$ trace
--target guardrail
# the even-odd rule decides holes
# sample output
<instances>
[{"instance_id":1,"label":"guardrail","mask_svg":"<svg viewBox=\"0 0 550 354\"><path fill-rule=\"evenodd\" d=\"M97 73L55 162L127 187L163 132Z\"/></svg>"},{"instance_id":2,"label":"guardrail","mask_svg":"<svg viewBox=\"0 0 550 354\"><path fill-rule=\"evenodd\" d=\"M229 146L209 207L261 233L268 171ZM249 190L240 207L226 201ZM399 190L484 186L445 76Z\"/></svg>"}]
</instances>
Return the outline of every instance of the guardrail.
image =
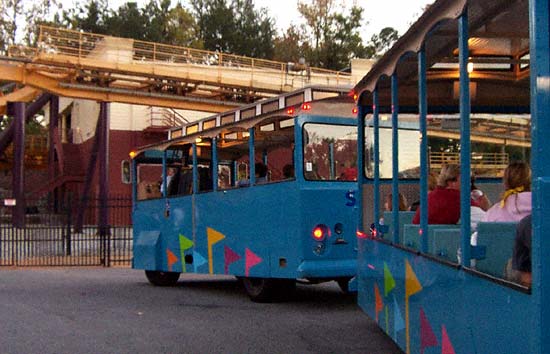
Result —
<instances>
[{"instance_id":1,"label":"guardrail","mask_svg":"<svg viewBox=\"0 0 550 354\"><path fill-rule=\"evenodd\" d=\"M211 66L221 66L235 68L245 68L261 71L270 70L285 73L299 73L306 76L331 76L339 84L352 84L351 74L337 71L311 67L294 63L286 63L262 59L253 58L231 54L163 44L108 36L71 30L47 26L40 26L40 30L37 49L23 47L15 48L10 53L24 55L28 57L41 53L66 55L80 58L89 57L98 48L104 46L108 39L126 44L131 51L120 51L113 53L114 57L121 62L126 62L130 61L139 62L186 64L195 64Z\"/></svg>"}]
</instances>

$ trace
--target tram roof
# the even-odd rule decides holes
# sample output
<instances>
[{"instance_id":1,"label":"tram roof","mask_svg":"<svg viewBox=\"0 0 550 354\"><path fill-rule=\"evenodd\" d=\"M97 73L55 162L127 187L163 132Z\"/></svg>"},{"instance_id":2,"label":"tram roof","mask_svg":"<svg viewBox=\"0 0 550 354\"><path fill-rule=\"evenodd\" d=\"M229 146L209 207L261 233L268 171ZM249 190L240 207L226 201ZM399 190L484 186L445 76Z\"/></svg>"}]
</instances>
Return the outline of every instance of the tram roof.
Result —
<instances>
[{"instance_id":1,"label":"tram roof","mask_svg":"<svg viewBox=\"0 0 550 354\"><path fill-rule=\"evenodd\" d=\"M338 87L328 86L310 86L271 98L266 99L231 110L204 118L169 130L167 140L141 147L135 152L136 156L147 150L164 150L173 145L181 145L195 142L197 138L210 138L218 136L223 132L229 132L243 131L260 124L265 125L278 120L291 119L303 113L314 115L327 115L346 118L355 119L356 115L353 111L355 104L350 94L351 86L347 85ZM308 107L304 109L303 103L309 103Z\"/></svg>"},{"instance_id":2,"label":"tram roof","mask_svg":"<svg viewBox=\"0 0 550 354\"><path fill-rule=\"evenodd\" d=\"M443 110L458 106L458 19L466 7L469 21L469 59L473 64L473 70L470 74L472 111L508 113L513 112L528 112L530 99L529 90L529 22L528 1L522 0L438 0L429 8L354 87L354 92L359 95L362 104L369 105L372 101L371 95L365 94L378 89L380 100L380 106L389 106L390 98L390 76L395 73L398 79L399 95L399 105L415 107L418 101L418 62L417 54L424 45L426 53L429 109Z\"/></svg>"}]
</instances>

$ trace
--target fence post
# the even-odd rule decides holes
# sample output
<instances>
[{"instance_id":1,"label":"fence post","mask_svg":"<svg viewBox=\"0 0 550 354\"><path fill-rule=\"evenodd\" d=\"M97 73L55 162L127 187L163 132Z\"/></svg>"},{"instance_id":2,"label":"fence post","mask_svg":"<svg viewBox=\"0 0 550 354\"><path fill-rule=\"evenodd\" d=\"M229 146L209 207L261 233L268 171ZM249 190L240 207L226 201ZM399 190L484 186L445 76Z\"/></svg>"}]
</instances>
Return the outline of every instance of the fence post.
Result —
<instances>
[{"instance_id":1,"label":"fence post","mask_svg":"<svg viewBox=\"0 0 550 354\"><path fill-rule=\"evenodd\" d=\"M71 193L68 194L67 211L67 223L66 227L65 244L66 255L69 256L72 254L72 242L71 237L72 239L71 221L72 215L71 211L72 207L71 202Z\"/></svg>"}]
</instances>

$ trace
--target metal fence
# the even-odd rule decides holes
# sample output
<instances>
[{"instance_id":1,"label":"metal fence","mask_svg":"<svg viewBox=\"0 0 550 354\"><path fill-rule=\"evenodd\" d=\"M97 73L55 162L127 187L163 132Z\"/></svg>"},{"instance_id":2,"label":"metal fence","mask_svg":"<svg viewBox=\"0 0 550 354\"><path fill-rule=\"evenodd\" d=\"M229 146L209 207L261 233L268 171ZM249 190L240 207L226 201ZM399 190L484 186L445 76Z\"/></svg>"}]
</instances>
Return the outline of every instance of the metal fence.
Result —
<instances>
[{"instance_id":1,"label":"metal fence","mask_svg":"<svg viewBox=\"0 0 550 354\"><path fill-rule=\"evenodd\" d=\"M0 266L127 266L131 265L132 250L131 199L126 197L115 197L108 200L109 219L109 226L105 229L100 229L97 223L100 203L98 199L90 199L84 214L84 222L81 228L77 230L74 226L78 202L70 198L65 198L61 201L57 200L47 199L33 201L27 199L26 204L25 226L21 228L14 227L11 218L11 207L0 205Z\"/></svg>"}]
</instances>

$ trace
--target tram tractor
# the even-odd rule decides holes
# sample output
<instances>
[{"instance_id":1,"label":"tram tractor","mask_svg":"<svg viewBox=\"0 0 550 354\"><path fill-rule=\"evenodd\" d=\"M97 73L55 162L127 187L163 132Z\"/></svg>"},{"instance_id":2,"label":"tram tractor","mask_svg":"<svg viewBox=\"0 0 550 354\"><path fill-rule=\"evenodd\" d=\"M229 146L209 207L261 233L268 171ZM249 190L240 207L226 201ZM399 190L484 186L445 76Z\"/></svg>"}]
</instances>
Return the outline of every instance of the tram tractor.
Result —
<instances>
[{"instance_id":1,"label":"tram tractor","mask_svg":"<svg viewBox=\"0 0 550 354\"><path fill-rule=\"evenodd\" d=\"M550 353L550 239L546 234L550 229L549 146L546 141L550 133L549 107L550 97L549 0L436 0L352 90L358 98L358 198L362 203L358 226L359 247L357 284L359 306L407 353ZM518 200L520 194L527 197L532 221L515 211L500 219L494 217L496 211L502 212L509 200ZM531 167L532 175L525 173L526 183L520 188L509 188L509 166L517 166L518 161ZM417 146L412 151L403 126L410 117L416 118ZM417 212L400 211L397 197L400 193L419 203ZM479 216L474 191L482 190L491 202L488 210ZM437 190L459 189L457 198L442 203L434 197ZM435 214L459 209L458 220L437 223ZM382 200L388 193L392 193L392 211L382 211ZM451 165L459 166L459 173L451 179L445 179ZM435 192L429 191L430 175L439 176ZM392 134L385 132L390 125Z\"/></svg>"},{"instance_id":2,"label":"tram tractor","mask_svg":"<svg viewBox=\"0 0 550 354\"><path fill-rule=\"evenodd\" d=\"M134 229L134 249L133 268L144 270L149 281L156 285L173 285L182 273L231 274L242 280L245 290L253 301L266 302L284 298L291 293L297 281L308 283L336 280L344 291L348 291L348 281L356 275L357 253L356 228L357 210L357 141L354 100L346 95L350 88L341 89L310 87L204 119L170 131L168 140L137 150L133 159L134 193L133 215Z\"/></svg>"}]
</instances>

